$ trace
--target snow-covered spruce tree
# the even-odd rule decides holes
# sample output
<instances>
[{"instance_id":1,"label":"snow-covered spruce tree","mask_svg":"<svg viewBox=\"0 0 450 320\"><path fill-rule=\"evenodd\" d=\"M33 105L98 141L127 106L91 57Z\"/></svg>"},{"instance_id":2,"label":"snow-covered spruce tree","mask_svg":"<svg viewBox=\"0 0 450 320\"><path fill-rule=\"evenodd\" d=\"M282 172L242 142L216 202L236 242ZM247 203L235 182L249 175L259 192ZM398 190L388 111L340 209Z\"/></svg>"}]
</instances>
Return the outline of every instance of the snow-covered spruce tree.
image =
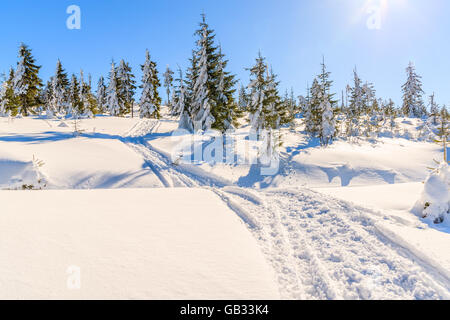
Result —
<instances>
[{"instance_id":1,"label":"snow-covered spruce tree","mask_svg":"<svg viewBox=\"0 0 450 320\"><path fill-rule=\"evenodd\" d=\"M248 86L249 94L249 102L247 108L248 108L250 125L254 131L259 131L269 126L265 118L266 114L266 108L267 102L264 100L266 99L267 83L266 77L267 67L265 60L266 59L261 56L261 52L256 59L256 64L252 68L248 69L250 72L250 82Z\"/></svg>"},{"instance_id":2,"label":"snow-covered spruce tree","mask_svg":"<svg viewBox=\"0 0 450 320\"><path fill-rule=\"evenodd\" d=\"M49 87L46 89L50 91L48 94L48 99L46 104L46 108L49 115L57 113L67 113L67 109L68 105L67 100L68 96L69 82L67 74L63 68L61 63L59 59L58 59L54 76L52 77L51 88Z\"/></svg>"},{"instance_id":3,"label":"snow-covered spruce tree","mask_svg":"<svg viewBox=\"0 0 450 320\"><path fill-rule=\"evenodd\" d=\"M250 122L253 131L258 133L264 130L269 131L273 129L279 129L281 125L285 123L285 110L278 93L278 83L275 76L272 71L270 71L265 62L265 58L259 53L256 63L253 67L249 69L251 82L248 87L249 91L249 102L248 107Z\"/></svg>"},{"instance_id":4,"label":"snow-covered spruce tree","mask_svg":"<svg viewBox=\"0 0 450 320\"><path fill-rule=\"evenodd\" d=\"M363 121L363 132L366 137L377 135L381 126L382 118L380 111L379 101L376 97L376 92L372 83L366 82L363 86L363 107L362 111Z\"/></svg>"},{"instance_id":5,"label":"snow-covered spruce tree","mask_svg":"<svg viewBox=\"0 0 450 320\"><path fill-rule=\"evenodd\" d=\"M54 90L55 86L55 78L56 77L52 76L46 85L42 92L41 97L41 101L44 103L46 116L49 119L54 118L58 112L58 98Z\"/></svg>"},{"instance_id":6,"label":"snow-covered spruce tree","mask_svg":"<svg viewBox=\"0 0 450 320\"><path fill-rule=\"evenodd\" d=\"M120 94L123 98L123 107L124 113L131 113L132 117L134 117L134 96L136 88L134 77L135 77L129 64L122 59L117 69L117 76L120 81L121 86L120 87Z\"/></svg>"},{"instance_id":7,"label":"snow-covered spruce tree","mask_svg":"<svg viewBox=\"0 0 450 320\"><path fill-rule=\"evenodd\" d=\"M195 131L202 131L213 129L224 132L232 127L231 123L235 123L240 113L234 98L235 76L226 71L228 62L215 44L214 42L215 36L214 32L206 22L206 18L203 14L199 29L195 32L198 38L196 48L193 52L193 57L191 60L191 67L187 72L189 98L190 102L191 115ZM223 74L223 82L222 93L219 92L219 85ZM226 101L219 98L224 92L227 97L226 105L222 102Z\"/></svg>"},{"instance_id":8,"label":"snow-covered spruce tree","mask_svg":"<svg viewBox=\"0 0 450 320\"><path fill-rule=\"evenodd\" d=\"M272 129L278 129L282 126L290 123L289 113L288 112L287 105L283 103L278 90L279 83L276 79L276 76L271 68L269 68L267 74L267 88L266 95L269 102L270 100L270 106L272 125Z\"/></svg>"},{"instance_id":9,"label":"snow-covered spruce tree","mask_svg":"<svg viewBox=\"0 0 450 320\"><path fill-rule=\"evenodd\" d=\"M106 108L111 116L122 116L126 110L122 107L124 106L123 99L121 95L121 84L120 80L117 75L116 70L115 64L113 61L111 65L111 70L109 76L109 84L106 91Z\"/></svg>"},{"instance_id":10,"label":"snow-covered spruce tree","mask_svg":"<svg viewBox=\"0 0 450 320\"><path fill-rule=\"evenodd\" d=\"M359 136L361 132L361 118L364 108L365 110L364 101L364 93L362 83L359 77L355 67L354 72L354 82L353 87L350 88L350 101L349 105L347 109L347 136L352 137Z\"/></svg>"},{"instance_id":11,"label":"snow-covered spruce tree","mask_svg":"<svg viewBox=\"0 0 450 320\"><path fill-rule=\"evenodd\" d=\"M331 105L333 111L337 102L334 98L334 94L330 92L333 83L330 79L331 73L327 69L323 58L321 65L321 72L314 80L310 90L310 100L308 105L309 109L305 114L305 130L313 137L320 137L322 130L323 112L324 110L322 106L324 100L327 100Z\"/></svg>"},{"instance_id":12,"label":"snow-covered spruce tree","mask_svg":"<svg viewBox=\"0 0 450 320\"><path fill-rule=\"evenodd\" d=\"M330 103L333 110L336 108L337 100L334 99L335 94L331 92L331 88L333 84L333 80L330 80L331 72L327 71L324 56L321 65L321 72L318 76L318 79L322 89L323 93L323 95L327 95L327 99Z\"/></svg>"},{"instance_id":13,"label":"snow-covered spruce tree","mask_svg":"<svg viewBox=\"0 0 450 320\"><path fill-rule=\"evenodd\" d=\"M202 21L200 24L200 28L196 31L196 35L200 37L196 44L198 48L195 52L198 71L197 72L197 76L193 85L193 90L191 98L191 114L195 131L205 131L211 129L216 120L212 114L211 110L213 101L216 96L216 92L214 92L217 85L218 75L216 69L218 61L218 56L216 53L217 48L214 45L214 39L215 35L206 22L205 15L202 15Z\"/></svg>"},{"instance_id":14,"label":"snow-covered spruce tree","mask_svg":"<svg viewBox=\"0 0 450 320\"><path fill-rule=\"evenodd\" d=\"M313 137L318 137L320 133L320 129L322 117L320 106L322 102L323 91L321 86L317 78L315 78L309 91L308 102L306 106L307 107L304 114L305 128L306 133Z\"/></svg>"},{"instance_id":15,"label":"snow-covered spruce tree","mask_svg":"<svg viewBox=\"0 0 450 320\"><path fill-rule=\"evenodd\" d=\"M322 114L322 118L320 136L320 141L322 146L326 146L331 143L336 134L336 128L333 110L330 102L327 95L326 95L321 98L323 99L321 104Z\"/></svg>"},{"instance_id":16,"label":"snow-covered spruce tree","mask_svg":"<svg viewBox=\"0 0 450 320\"><path fill-rule=\"evenodd\" d=\"M289 104L291 111L292 114L294 118L300 112L300 108L296 97L293 88L291 88L289 98Z\"/></svg>"},{"instance_id":17,"label":"snow-covered spruce tree","mask_svg":"<svg viewBox=\"0 0 450 320\"><path fill-rule=\"evenodd\" d=\"M241 85L239 91L238 103L239 107L242 112L246 112L247 110L248 103L249 101L248 94L247 94L245 86Z\"/></svg>"},{"instance_id":18,"label":"snow-covered spruce tree","mask_svg":"<svg viewBox=\"0 0 450 320\"><path fill-rule=\"evenodd\" d=\"M179 129L186 130L192 133L193 129L193 126L191 118L186 89L185 82L183 78L183 73L181 69L179 69L179 76L176 80L178 83L176 91L176 100L174 108L174 115L180 115L179 125Z\"/></svg>"},{"instance_id":19,"label":"snow-covered spruce tree","mask_svg":"<svg viewBox=\"0 0 450 320\"><path fill-rule=\"evenodd\" d=\"M97 105L98 113L100 114L104 114L106 111L107 110L106 105L106 87L104 82L104 78L102 75L99 79L97 87Z\"/></svg>"},{"instance_id":20,"label":"snow-covered spruce tree","mask_svg":"<svg viewBox=\"0 0 450 320\"><path fill-rule=\"evenodd\" d=\"M146 59L145 64L141 66L142 72L143 72L142 79L142 83L141 88L143 89L141 98L140 103L140 114L141 118L153 118L160 119L160 109L161 99L158 92L158 88L160 87L160 83L158 77L158 72L156 68L156 63L151 60L150 55L148 49L146 52Z\"/></svg>"},{"instance_id":21,"label":"snow-covered spruce tree","mask_svg":"<svg viewBox=\"0 0 450 320\"><path fill-rule=\"evenodd\" d=\"M167 98L167 99L166 103L170 110L174 109L173 108L173 103L171 100L171 93L173 86L173 78L174 72L170 69L169 65L167 65L166 70L163 75L164 81L164 86L166 90Z\"/></svg>"},{"instance_id":22,"label":"snow-covered spruce tree","mask_svg":"<svg viewBox=\"0 0 450 320\"><path fill-rule=\"evenodd\" d=\"M40 89L40 95L39 100L43 105L43 107L47 107L48 103L49 103L52 89L53 77L54 76L51 76L42 89L41 91ZM41 106L42 110L44 109Z\"/></svg>"},{"instance_id":23,"label":"snow-covered spruce tree","mask_svg":"<svg viewBox=\"0 0 450 320\"><path fill-rule=\"evenodd\" d=\"M39 96L40 98L40 90L43 84L38 75L41 67L35 64L35 60L28 46L21 44L18 55L19 59L15 72L13 82L13 92L20 106L18 112L25 116L26 116L31 112L33 112L33 108L37 107L40 103Z\"/></svg>"},{"instance_id":24,"label":"snow-covered spruce tree","mask_svg":"<svg viewBox=\"0 0 450 320\"><path fill-rule=\"evenodd\" d=\"M304 117L306 111L308 107L309 99L309 89L308 87L306 97L302 95L298 96L298 113L299 113Z\"/></svg>"},{"instance_id":25,"label":"snow-covered spruce tree","mask_svg":"<svg viewBox=\"0 0 450 320\"><path fill-rule=\"evenodd\" d=\"M82 70L81 69L80 76L80 100L83 106L84 111L83 116L92 117L97 113L97 101L95 97L92 92L91 83L91 77L89 74L88 78L88 82L84 82L84 75Z\"/></svg>"},{"instance_id":26,"label":"snow-covered spruce tree","mask_svg":"<svg viewBox=\"0 0 450 320\"><path fill-rule=\"evenodd\" d=\"M315 79L311 88L310 110L307 114L306 124L308 129L307 130L311 135L319 137L322 146L326 146L331 143L336 134L336 129L334 112L331 99L334 95L330 95L328 91L324 91L322 86L317 79ZM325 86L328 82L321 81Z\"/></svg>"},{"instance_id":27,"label":"snow-covered spruce tree","mask_svg":"<svg viewBox=\"0 0 450 320\"><path fill-rule=\"evenodd\" d=\"M177 73L178 73L178 77L174 79L175 84L173 85L171 95L172 108L170 110L170 115L173 116L180 116L181 112L184 107L184 103L186 102L186 88L184 79L183 72L180 68L178 68ZM183 95L183 99L180 100L181 93Z\"/></svg>"},{"instance_id":28,"label":"snow-covered spruce tree","mask_svg":"<svg viewBox=\"0 0 450 320\"><path fill-rule=\"evenodd\" d=\"M297 102L294 95L293 89L291 88L290 94L286 89L282 102L284 106L285 112L285 122L291 126L293 128L294 124L295 117L299 110L298 109Z\"/></svg>"},{"instance_id":29,"label":"snow-covered spruce tree","mask_svg":"<svg viewBox=\"0 0 450 320\"><path fill-rule=\"evenodd\" d=\"M435 93L433 93L429 98L430 115L430 119L433 125L437 125L440 114L439 107L436 102L435 99Z\"/></svg>"},{"instance_id":30,"label":"snow-covered spruce tree","mask_svg":"<svg viewBox=\"0 0 450 320\"><path fill-rule=\"evenodd\" d=\"M393 136L397 128L397 125L395 120L397 116L397 111L395 107L395 103L390 98L388 101L383 103L383 112L384 122L388 127Z\"/></svg>"},{"instance_id":31,"label":"snow-covered spruce tree","mask_svg":"<svg viewBox=\"0 0 450 320\"><path fill-rule=\"evenodd\" d=\"M414 64L411 61L406 69L407 79L406 83L402 86L403 96L403 104L402 108L403 114L407 117L422 117L426 115L426 108L425 108L422 96L424 92L422 88L421 76L419 76L416 72Z\"/></svg>"},{"instance_id":32,"label":"snow-covered spruce tree","mask_svg":"<svg viewBox=\"0 0 450 320\"><path fill-rule=\"evenodd\" d=\"M84 74L83 70L80 70L80 74L79 93L79 98L81 106L79 109L79 115L82 116L86 115L88 112L88 103L89 105L88 98L88 92L86 84L84 80Z\"/></svg>"},{"instance_id":33,"label":"snow-covered spruce tree","mask_svg":"<svg viewBox=\"0 0 450 320\"><path fill-rule=\"evenodd\" d=\"M68 97L68 108L66 113L66 117L72 117L77 118L82 114L84 113L83 104L81 103L80 96L80 84L75 74L73 74L70 83Z\"/></svg>"}]
</instances>

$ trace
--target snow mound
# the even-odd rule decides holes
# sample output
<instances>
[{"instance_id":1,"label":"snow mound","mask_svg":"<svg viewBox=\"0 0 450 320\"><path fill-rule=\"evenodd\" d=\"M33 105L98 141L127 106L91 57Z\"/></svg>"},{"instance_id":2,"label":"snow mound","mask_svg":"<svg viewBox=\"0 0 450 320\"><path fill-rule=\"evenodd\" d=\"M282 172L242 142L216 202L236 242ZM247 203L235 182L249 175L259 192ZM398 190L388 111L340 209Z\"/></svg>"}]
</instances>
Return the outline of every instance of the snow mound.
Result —
<instances>
[{"instance_id":1,"label":"snow mound","mask_svg":"<svg viewBox=\"0 0 450 320\"><path fill-rule=\"evenodd\" d=\"M17 160L5 159L0 159L0 189L22 190L31 190L42 189L47 186L47 181L39 169L43 164L43 162L36 159L29 162L25 162Z\"/></svg>"},{"instance_id":2,"label":"snow mound","mask_svg":"<svg viewBox=\"0 0 450 320\"><path fill-rule=\"evenodd\" d=\"M424 218L431 221L436 224L439 224L445 222L449 225L450 201L450 172L449 165L443 162L439 167L431 173L425 182L424 190L421 198L416 204L414 208L415 213L420 215Z\"/></svg>"}]
</instances>

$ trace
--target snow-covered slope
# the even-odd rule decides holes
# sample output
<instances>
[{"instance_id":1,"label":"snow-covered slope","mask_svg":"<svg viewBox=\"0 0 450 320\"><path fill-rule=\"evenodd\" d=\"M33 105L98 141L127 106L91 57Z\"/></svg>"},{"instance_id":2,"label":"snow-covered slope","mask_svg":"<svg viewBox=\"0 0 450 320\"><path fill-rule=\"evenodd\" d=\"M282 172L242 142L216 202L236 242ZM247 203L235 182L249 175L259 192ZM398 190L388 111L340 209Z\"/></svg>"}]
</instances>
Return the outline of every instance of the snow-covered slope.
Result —
<instances>
[{"instance_id":1,"label":"snow-covered slope","mask_svg":"<svg viewBox=\"0 0 450 320\"><path fill-rule=\"evenodd\" d=\"M138 119L108 119L103 118L82 120L78 125L83 131L82 136L75 136L71 121L67 122L67 126L60 126L61 122L56 120L43 120L27 118L21 118L8 122L4 119L0 119L0 159L7 161L20 161L25 163L30 162L34 158L39 159L43 165L39 168L40 172L48 178L47 188L62 189L81 189L135 187L159 187L163 186L155 174L147 169L147 165L138 154L134 152L120 141L121 135L135 123ZM9 182L8 177L0 176L0 185L6 188ZM4 166L1 171L8 171Z\"/></svg>"},{"instance_id":2,"label":"snow-covered slope","mask_svg":"<svg viewBox=\"0 0 450 320\"><path fill-rule=\"evenodd\" d=\"M74 136L72 124L33 118L9 120L0 119L0 158L6 163L17 161L27 164L35 157L40 165L32 165L48 182L46 188L67 190L23 194L0 191L0 198L10 211L1 217L5 231L1 236L7 245L1 254L12 255L20 273L14 274L7 264L0 264L0 280L18 292L33 296L41 292L50 297L171 297L229 297L233 298L264 297L300 298L317 299L437 299L450 297L450 260L447 253L449 231L425 223L409 211L420 196L428 170L441 155L442 149L438 144L406 138L417 136L418 120L400 120L407 130L396 138L383 138L376 141L362 140L355 142L338 141L328 148L322 148L299 132L284 129L279 172L272 176L262 176L257 165L174 161L171 157L179 141L171 136L177 125L176 121L101 117L83 120L76 125L83 130L80 136ZM54 273L79 262L94 272L88 275L92 291L67 292L60 280L50 279L49 285L32 278L39 272ZM246 126L233 133L237 140L251 147ZM202 289L176 273L183 269L202 284ZM11 182L4 165L0 183L3 189L9 189ZM214 245L215 255L199 259ZM115 277L119 285L103 284ZM69 189L106 189L110 190L73 191ZM26 265L31 263L34 271L27 273ZM243 249L233 257L237 244ZM211 234L221 237L210 243ZM251 267L243 271L240 261ZM242 261L243 250L248 257ZM147 270L157 270L149 276ZM255 152L254 147L244 151ZM120 286L128 288L121 293Z\"/></svg>"},{"instance_id":3,"label":"snow-covered slope","mask_svg":"<svg viewBox=\"0 0 450 320\"><path fill-rule=\"evenodd\" d=\"M0 218L0 299L18 299L176 299L278 299L279 295L274 273L262 255L255 240L238 217L212 192L199 189L122 189L114 190L21 192L0 191L1 214ZM73 280L73 267L81 268L81 289L68 289L67 282Z\"/></svg>"}]
</instances>

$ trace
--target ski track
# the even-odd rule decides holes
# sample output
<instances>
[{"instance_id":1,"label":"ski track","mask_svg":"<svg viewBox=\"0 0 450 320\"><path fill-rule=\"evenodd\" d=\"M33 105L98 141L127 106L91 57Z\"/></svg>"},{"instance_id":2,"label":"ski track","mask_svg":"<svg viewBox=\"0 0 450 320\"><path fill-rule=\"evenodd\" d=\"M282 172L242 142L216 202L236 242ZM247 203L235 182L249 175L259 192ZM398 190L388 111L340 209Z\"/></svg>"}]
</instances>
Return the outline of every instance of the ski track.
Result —
<instances>
[{"instance_id":1,"label":"ski track","mask_svg":"<svg viewBox=\"0 0 450 320\"><path fill-rule=\"evenodd\" d=\"M450 284L448 279L412 253L382 233L376 225L377 214L372 214L369 209L353 206L343 201L306 189L269 189L265 190L245 189L224 185L220 182L174 165L167 157L155 150L145 141L144 137L158 130L160 122L155 120L143 120L137 124L124 135L122 141L136 152L142 155L147 165L160 180L163 187L206 187L217 194L243 221L256 238L262 251L275 271L281 296L286 299L450 299Z\"/></svg>"}]
</instances>

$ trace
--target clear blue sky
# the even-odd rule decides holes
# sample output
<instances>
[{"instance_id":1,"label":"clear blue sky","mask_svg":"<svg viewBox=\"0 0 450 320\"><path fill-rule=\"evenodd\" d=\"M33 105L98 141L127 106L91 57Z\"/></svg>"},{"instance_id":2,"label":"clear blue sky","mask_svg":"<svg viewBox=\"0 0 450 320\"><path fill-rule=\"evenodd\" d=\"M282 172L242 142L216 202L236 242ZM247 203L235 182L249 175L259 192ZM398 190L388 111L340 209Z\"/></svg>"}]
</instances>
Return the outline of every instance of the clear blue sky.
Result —
<instances>
[{"instance_id":1,"label":"clear blue sky","mask_svg":"<svg viewBox=\"0 0 450 320\"><path fill-rule=\"evenodd\" d=\"M0 45L0 71L6 72L11 65L15 66L18 44L23 41L31 47L38 62L42 66L41 77L46 80L54 71L56 61L59 57L67 71L77 74L82 67L86 74L91 73L95 82L101 74L108 75L110 61L125 58L140 78L139 64L143 63L146 47L157 62L161 73L169 63L174 69L178 63L184 70L194 44L193 34L200 19L200 14L204 11L230 62L229 67L244 84L248 82L248 73L244 68L251 66L258 51L262 51L279 77L282 90L293 87L296 94L304 94L306 86L320 70L320 63L323 55L332 74L335 92L340 93L347 83L352 82L352 70L356 65L362 78L374 83L379 96L392 98L400 103L401 95L400 88L405 79L404 70L410 60L415 63L419 74L423 76L424 88L427 94L435 91L439 103L450 103L449 77L450 67L450 0L226 0L166 0L162 1L142 0L94 0L51 1L17 0L3 3L0 13L1 38ZM73 3L80 6L82 14L81 30L67 30L66 25L66 8ZM382 6L381 29L369 29L366 24L370 16L366 9L372 5Z\"/></svg>"}]
</instances>

